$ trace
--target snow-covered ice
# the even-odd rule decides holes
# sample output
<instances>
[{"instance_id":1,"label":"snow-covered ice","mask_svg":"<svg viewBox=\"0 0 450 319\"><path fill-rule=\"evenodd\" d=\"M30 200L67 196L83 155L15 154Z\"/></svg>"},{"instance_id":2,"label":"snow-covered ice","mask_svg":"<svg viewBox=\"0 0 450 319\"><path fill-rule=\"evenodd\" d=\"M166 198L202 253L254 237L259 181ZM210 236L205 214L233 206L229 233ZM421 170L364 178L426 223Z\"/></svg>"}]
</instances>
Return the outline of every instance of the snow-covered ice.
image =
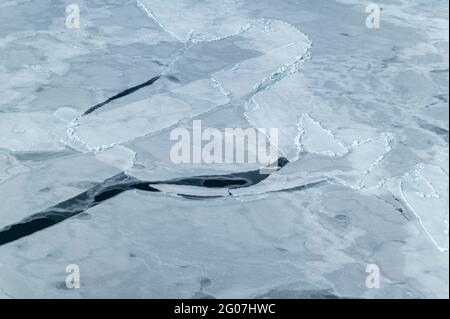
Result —
<instances>
[{"instance_id":1,"label":"snow-covered ice","mask_svg":"<svg viewBox=\"0 0 450 319\"><path fill-rule=\"evenodd\" d=\"M449 294L449 130L448 1L390 0L383 1L380 29L366 28L366 1L346 0L300 1L200 0L73 1L80 7L80 29L66 28L66 1L8 0L0 3L0 268L0 298L256 298L448 298ZM268 175L255 173L262 167L256 163L175 164L171 159L171 131L176 128L192 129L194 119L209 128L278 128L278 152L290 162ZM10 240L11 232L28 223L36 227L42 214L57 222L36 232ZM65 283L69 263L80 267L81 289L68 289ZM366 287L367 265L377 264L381 271L379 290Z\"/></svg>"}]
</instances>

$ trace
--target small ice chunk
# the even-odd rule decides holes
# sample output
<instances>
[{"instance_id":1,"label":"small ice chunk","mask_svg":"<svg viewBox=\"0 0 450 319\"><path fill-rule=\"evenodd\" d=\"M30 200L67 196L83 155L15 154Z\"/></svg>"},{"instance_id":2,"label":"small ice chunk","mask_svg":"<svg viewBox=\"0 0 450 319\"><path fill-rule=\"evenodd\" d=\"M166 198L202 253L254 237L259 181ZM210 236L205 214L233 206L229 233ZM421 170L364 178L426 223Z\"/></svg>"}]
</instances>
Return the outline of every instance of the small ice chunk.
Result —
<instances>
[{"instance_id":1,"label":"small ice chunk","mask_svg":"<svg viewBox=\"0 0 450 319\"><path fill-rule=\"evenodd\" d=\"M391 135L386 133L382 133L378 138L374 139L370 139L360 144L353 145L351 153L348 157L352 164L352 167L365 175L369 174L385 157L388 153L392 151L391 143L393 139Z\"/></svg>"},{"instance_id":2,"label":"small ice chunk","mask_svg":"<svg viewBox=\"0 0 450 319\"><path fill-rule=\"evenodd\" d=\"M343 156L349 152L348 150L340 141L336 140L332 132L322 127L320 123L314 120L307 114L302 114L298 123L299 135L299 142L300 151L315 154L337 157Z\"/></svg>"},{"instance_id":3,"label":"small ice chunk","mask_svg":"<svg viewBox=\"0 0 450 319\"><path fill-rule=\"evenodd\" d=\"M43 210L82 193L94 186L115 175L121 172L121 170L97 160L92 154L78 154L74 156L61 158L43 163L39 166L28 170L20 174L13 176L0 184L0 217L0 228L19 221L29 215Z\"/></svg>"}]
</instances>

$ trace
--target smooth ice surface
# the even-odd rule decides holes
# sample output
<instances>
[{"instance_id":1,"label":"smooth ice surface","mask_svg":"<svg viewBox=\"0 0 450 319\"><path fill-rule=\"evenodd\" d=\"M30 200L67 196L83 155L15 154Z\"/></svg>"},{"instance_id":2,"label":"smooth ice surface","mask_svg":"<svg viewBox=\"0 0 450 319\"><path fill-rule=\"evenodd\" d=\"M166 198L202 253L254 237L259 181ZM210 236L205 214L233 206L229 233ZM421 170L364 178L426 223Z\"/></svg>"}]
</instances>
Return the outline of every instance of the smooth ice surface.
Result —
<instances>
[{"instance_id":1,"label":"smooth ice surface","mask_svg":"<svg viewBox=\"0 0 450 319\"><path fill-rule=\"evenodd\" d=\"M136 298L332 298L449 298L449 241L448 2L415 0L383 1L380 30L365 27L367 1L345 0L252 1L248 0L147 0L125 1L76 0L81 10L80 30L66 28L66 1L8 0L0 5L0 230L74 197L70 205L84 205L76 196L123 172L147 182L159 192L146 191L144 186L105 200L95 207L85 207L74 217L0 247L0 298L81 298L85 297ZM201 120L203 128L278 128L280 154L291 162L258 181L253 172L261 168L261 164L174 164L170 157L172 128L193 129L193 120ZM239 173L260 183L247 187L204 187L175 181L188 177L212 175L210 183L232 182ZM65 288L68 264L78 264L81 272L81 289ZM381 267L380 289L368 289L366 268L371 263Z\"/></svg>"}]
</instances>

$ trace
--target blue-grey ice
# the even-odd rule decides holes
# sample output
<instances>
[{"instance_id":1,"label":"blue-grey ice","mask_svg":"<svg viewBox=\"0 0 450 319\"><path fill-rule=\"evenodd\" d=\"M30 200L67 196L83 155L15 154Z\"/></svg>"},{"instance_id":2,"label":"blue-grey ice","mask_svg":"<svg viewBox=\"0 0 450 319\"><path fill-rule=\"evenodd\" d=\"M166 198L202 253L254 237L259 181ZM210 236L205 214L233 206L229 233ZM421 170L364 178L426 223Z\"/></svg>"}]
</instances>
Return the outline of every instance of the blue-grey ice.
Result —
<instances>
[{"instance_id":1,"label":"blue-grey ice","mask_svg":"<svg viewBox=\"0 0 450 319\"><path fill-rule=\"evenodd\" d=\"M67 27L66 0L1 0L0 13L0 233L29 216L55 206L125 172L131 180L171 181L192 176L230 176L259 169L258 164L176 164L170 159L172 129L193 127L193 120L201 120L206 128L278 128L279 134L278 152L290 163L248 187L206 188L190 183L160 182L151 193L136 187L88 207L82 207L73 217L34 233L0 246L0 298L329 298L448 298L449 294L449 64L448 2L443 0L385 0L381 4L379 29L367 27L369 1L345 0L221 0L140 0L130 1L72 0L80 9L80 28ZM66 266L79 265L81 288L66 288ZM380 268L379 287L368 286L370 264Z\"/></svg>"}]
</instances>

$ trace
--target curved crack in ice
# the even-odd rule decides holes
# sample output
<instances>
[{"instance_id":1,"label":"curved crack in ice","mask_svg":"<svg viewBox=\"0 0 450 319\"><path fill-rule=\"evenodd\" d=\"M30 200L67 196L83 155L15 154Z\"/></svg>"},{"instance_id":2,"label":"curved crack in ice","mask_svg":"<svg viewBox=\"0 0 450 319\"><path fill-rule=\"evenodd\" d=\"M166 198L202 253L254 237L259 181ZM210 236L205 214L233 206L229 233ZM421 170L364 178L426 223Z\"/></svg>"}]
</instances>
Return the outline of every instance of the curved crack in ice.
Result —
<instances>
[{"instance_id":1,"label":"curved crack in ice","mask_svg":"<svg viewBox=\"0 0 450 319\"><path fill-rule=\"evenodd\" d=\"M112 177L88 190L74 197L60 203L43 211L30 216L17 223L9 225L0 230L0 246L28 236L62 222L123 193L130 190L137 190L158 193L163 192L156 187L162 184L168 184L186 186L195 186L209 188L220 188L228 190L245 187L249 187L259 183L269 177L269 174L265 175L260 174L259 170L240 173L236 173L219 176L200 176L164 181L142 181L128 175L124 172ZM281 158L277 160L278 171L290 162L285 158ZM179 196L183 196L188 199L190 195L178 194ZM204 199L213 198L206 195Z\"/></svg>"},{"instance_id":2,"label":"curved crack in ice","mask_svg":"<svg viewBox=\"0 0 450 319\"><path fill-rule=\"evenodd\" d=\"M174 58L165 69L162 75L166 74L175 62L179 60L189 48L199 43L219 41L248 33L246 46L257 45L264 54L260 58L245 60L228 71L224 70L209 76L212 85L230 100L252 99L259 92L266 90L299 70L304 61L310 57L311 43L307 37L296 28L284 22L262 19L258 19L250 23L246 23L234 32L215 37L209 37L194 30L190 31L186 40L184 50ZM233 174L222 176L203 176L192 178L160 182L144 182L132 179L124 173L114 176L103 183L75 197L37 214L33 215L18 223L7 227L0 231L0 245L23 237L40 230L44 229L82 212L124 192L131 189L155 192L161 192L157 188L149 185L168 184L194 186L210 188L223 188L228 190L256 185L270 175L258 171ZM133 93L142 88L151 85L162 77L156 76L143 84L127 89L92 107L69 123L67 127L67 135L70 140L81 145L94 152L99 152L121 143L120 141L94 146L79 135L80 119L107 104L115 100ZM141 1L137 0L138 6L144 10L162 29L179 41L179 37L169 30ZM305 185L277 191L294 191L301 190L323 183L318 181L318 184ZM295 42L281 43L285 38L278 38L276 32L285 34L287 38L295 38ZM270 70L272 73L268 76L259 78L259 82L252 82L262 73ZM236 79L244 78L244 87L236 87ZM288 163L288 159L280 159L278 170ZM281 66L280 60L287 57L292 60ZM145 133L127 140L147 135L155 131ZM205 111L208 112L224 104L220 104ZM191 116L200 116L204 111ZM259 65L261 70L254 72ZM289 53L279 56L279 52L285 53Z\"/></svg>"}]
</instances>

